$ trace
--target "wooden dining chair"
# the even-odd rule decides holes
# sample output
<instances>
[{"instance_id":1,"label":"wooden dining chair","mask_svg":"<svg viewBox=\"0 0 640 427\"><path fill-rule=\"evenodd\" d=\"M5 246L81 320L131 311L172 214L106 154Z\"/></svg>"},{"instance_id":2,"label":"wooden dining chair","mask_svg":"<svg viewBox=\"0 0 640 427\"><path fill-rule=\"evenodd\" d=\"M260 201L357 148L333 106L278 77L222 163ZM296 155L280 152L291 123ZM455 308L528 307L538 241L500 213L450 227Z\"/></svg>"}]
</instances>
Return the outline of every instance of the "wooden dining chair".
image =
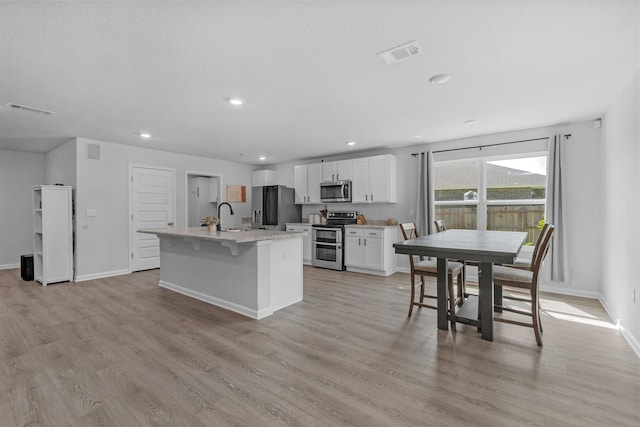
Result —
<instances>
[{"instance_id":1,"label":"wooden dining chair","mask_svg":"<svg viewBox=\"0 0 640 427\"><path fill-rule=\"evenodd\" d=\"M541 234L538 239L529 269L525 270L520 268L514 267L496 265L493 269L493 276L494 286L498 286L516 288L528 290L530 294L530 298L503 295L503 300L507 299L527 302L531 304L531 310L528 311L503 305L494 304L499 311L507 311L531 317L532 319L531 323L527 323L499 317L494 317L495 321L529 327L533 327L536 340L538 346L542 346L542 326L540 316L539 289L539 278L542 264L548 251L551 239L555 229L554 224L546 223Z\"/></svg>"},{"instance_id":2,"label":"wooden dining chair","mask_svg":"<svg viewBox=\"0 0 640 427\"><path fill-rule=\"evenodd\" d=\"M530 270L531 268L532 261L526 260L527 259L520 261L516 260L513 264L503 264L508 267L523 269L526 270ZM540 241L546 233L550 224L551 223L544 223L543 227L537 240ZM539 250L539 246L536 244L531 260L534 260Z\"/></svg>"},{"instance_id":3,"label":"wooden dining chair","mask_svg":"<svg viewBox=\"0 0 640 427\"><path fill-rule=\"evenodd\" d=\"M414 306L437 309L437 305L429 305L424 302L425 297L434 299L438 296L427 294L424 276L433 277L437 277L437 261L426 259L421 255L418 262L415 261L413 255L409 255L411 280L411 297L408 317L411 317L412 311ZM462 290L462 276L463 264L456 262L448 262L448 291L449 311L451 315L455 314L456 301L453 285L453 277L457 277L458 284L458 288ZM415 239L419 236L415 223L401 223L399 225L405 240ZM420 294L418 302L415 299L415 291L416 285L415 276L420 276ZM455 321L451 320L451 326L452 330L456 330ZM459 299L463 301L463 293L459 292Z\"/></svg>"}]
</instances>

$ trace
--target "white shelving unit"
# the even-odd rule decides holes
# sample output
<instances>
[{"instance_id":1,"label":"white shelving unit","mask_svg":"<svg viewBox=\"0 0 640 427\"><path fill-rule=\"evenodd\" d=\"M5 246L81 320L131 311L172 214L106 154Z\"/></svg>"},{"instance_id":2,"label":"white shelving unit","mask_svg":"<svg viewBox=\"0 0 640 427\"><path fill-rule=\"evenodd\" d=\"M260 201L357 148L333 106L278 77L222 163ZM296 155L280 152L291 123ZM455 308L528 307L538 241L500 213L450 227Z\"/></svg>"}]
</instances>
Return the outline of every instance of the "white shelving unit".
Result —
<instances>
[{"instance_id":1,"label":"white shelving unit","mask_svg":"<svg viewBox=\"0 0 640 427\"><path fill-rule=\"evenodd\" d=\"M47 284L73 280L73 254L72 231L72 191L71 186L40 185L32 187L33 212L34 266L34 279L46 286Z\"/></svg>"}]
</instances>

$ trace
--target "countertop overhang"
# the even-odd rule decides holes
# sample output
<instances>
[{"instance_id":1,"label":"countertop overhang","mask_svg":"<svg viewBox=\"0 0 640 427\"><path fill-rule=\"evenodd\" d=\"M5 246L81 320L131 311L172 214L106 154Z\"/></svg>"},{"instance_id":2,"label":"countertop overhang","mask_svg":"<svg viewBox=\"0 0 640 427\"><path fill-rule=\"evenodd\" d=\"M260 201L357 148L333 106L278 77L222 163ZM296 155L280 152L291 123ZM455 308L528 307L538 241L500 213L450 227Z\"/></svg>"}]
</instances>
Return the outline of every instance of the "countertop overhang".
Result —
<instances>
[{"instance_id":1,"label":"countertop overhang","mask_svg":"<svg viewBox=\"0 0 640 427\"><path fill-rule=\"evenodd\" d=\"M141 233L154 234L159 236L170 237L177 237L225 242L242 243L249 243L267 240L282 239L286 239L298 236L304 236L305 232L272 230L257 230L235 231L208 231L206 227L175 228L169 227L170 228L146 229L137 230Z\"/></svg>"}]
</instances>

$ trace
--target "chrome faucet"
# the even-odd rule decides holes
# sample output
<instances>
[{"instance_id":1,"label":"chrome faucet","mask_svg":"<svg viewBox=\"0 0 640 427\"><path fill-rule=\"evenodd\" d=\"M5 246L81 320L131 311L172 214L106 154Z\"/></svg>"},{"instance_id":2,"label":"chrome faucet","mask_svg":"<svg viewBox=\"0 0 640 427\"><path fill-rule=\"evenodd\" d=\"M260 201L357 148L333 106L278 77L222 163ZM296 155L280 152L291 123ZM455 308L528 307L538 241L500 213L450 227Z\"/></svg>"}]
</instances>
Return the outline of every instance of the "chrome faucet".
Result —
<instances>
[{"instance_id":1,"label":"chrome faucet","mask_svg":"<svg viewBox=\"0 0 640 427\"><path fill-rule=\"evenodd\" d=\"M231 216L232 215L234 215L234 212L232 206L227 202L223 202L218 205L217 213L219 221L218 222L216 229L219 231L221 230L221 223L220 210L223 205L227 205L229 208Z\"/></svg>"}]
</instances>

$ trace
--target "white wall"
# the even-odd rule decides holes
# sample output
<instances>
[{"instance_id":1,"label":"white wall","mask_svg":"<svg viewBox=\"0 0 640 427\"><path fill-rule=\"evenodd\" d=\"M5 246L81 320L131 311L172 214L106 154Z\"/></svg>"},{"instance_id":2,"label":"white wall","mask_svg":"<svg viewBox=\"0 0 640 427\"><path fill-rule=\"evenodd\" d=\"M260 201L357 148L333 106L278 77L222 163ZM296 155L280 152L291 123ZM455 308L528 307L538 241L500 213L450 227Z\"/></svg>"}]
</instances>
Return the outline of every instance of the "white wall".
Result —
<instances>
[{"instance_id":1,"label":"white wall","mask_svg":"<svg viewBox=\"0 0 640 427\"><path fill-rule=\"evenodd\" d=\"M222 200L226 200L225 185L245 185L250 189L253 166L232 162L173 153L81 138L77 138L76 155L77 172L76 207L76 277L80 280L129 272L129 164L133 164L172 168L176 170L176 212L175 225L180 227L185 226L185 170L194 170L221 175L223 192ZM241 217L250 217L251 201L243 204L233 203L235 215L231 216L227 210L223 208L222 221L225 227L241 227ZM86 160L86 146L89 142L102 145L101 160ZM96 217L88 217L84 214L88 208L96 211Z\"/></svg>"},{"instance_id":2,"label":"white wall","mask_svg":"<svg viewBox=\"0 0 640 427\"><path fill-rule=\"evenodd\" d=\"M33 253L33 228L31 194L31 186L45 184L45 155L40 153L34 153L0 149L0 269L7 268L14 268L20 266L20 255Z\"/></svg>"},{"instance_id":3,"label":"white wall","mask_svg":"<svg viewBox=\"0 0 640 427\"><path fill-rule=\"evenodd\" d=\"M640 69L636 71L605 115L603 120L602 173L603 188L602 221L603 236L602 301L611 316L618 323L638 355L640 355L640 285L637 279L637 267L640 263L640 252L637 247L640 240L639 202L637 193L640 183L640 106ZM631 297L634 288L636 293L635 304Z\"/></svg>"},{"instance_id":4,"label":"white wall","mask_svg":"<svg viewBox=\"0 0 640 427\"><path fill-rule=\"evenodd\" d=\"M45 174L46 184L63 184L67 186L72 186L75 191L76 184L76 142L74 138L46 154L46 169Z\"/></svg>"}]
</instances>

